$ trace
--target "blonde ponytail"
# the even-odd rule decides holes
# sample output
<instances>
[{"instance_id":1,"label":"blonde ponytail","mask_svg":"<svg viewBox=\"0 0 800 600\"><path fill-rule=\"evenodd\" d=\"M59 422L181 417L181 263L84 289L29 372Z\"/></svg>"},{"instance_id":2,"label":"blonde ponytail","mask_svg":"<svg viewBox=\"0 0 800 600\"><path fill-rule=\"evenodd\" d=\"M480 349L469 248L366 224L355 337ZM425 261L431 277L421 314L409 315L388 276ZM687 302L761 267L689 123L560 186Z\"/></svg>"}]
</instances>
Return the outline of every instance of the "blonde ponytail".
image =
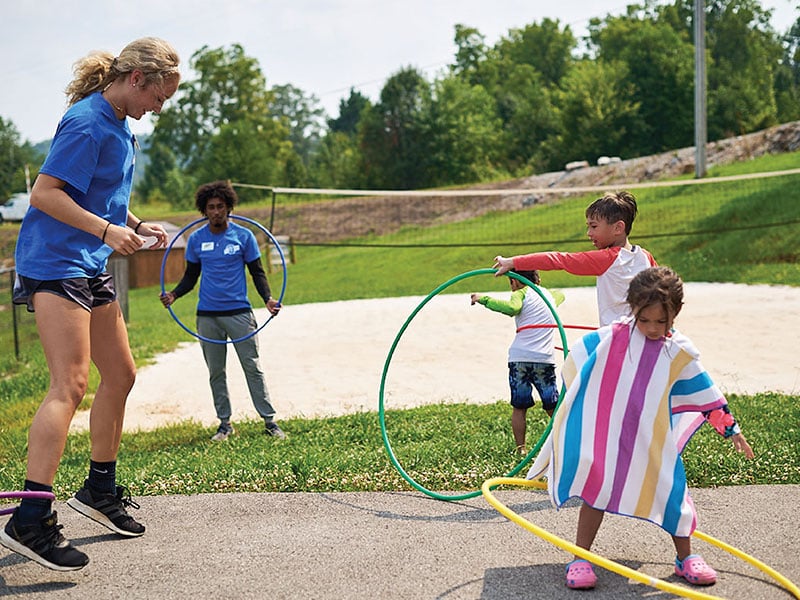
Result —
<instances>
[{"instance_id":1,"label":"blonde ponytail","mask_svg":"<svg viewBox=\"0 0 800 600\"><path fill-rule=\"evenodd\" d=\"M117 57L107 51L96 51L77 61L73 68L74 78L65 91L70 106L95 92L103 90L119 77L138 69L145 75L145 84L163 85L164 81L179 76L179 57L174 48L167 42L159 38L145 37L128 44Z\"/></svg>"}]
</instances>

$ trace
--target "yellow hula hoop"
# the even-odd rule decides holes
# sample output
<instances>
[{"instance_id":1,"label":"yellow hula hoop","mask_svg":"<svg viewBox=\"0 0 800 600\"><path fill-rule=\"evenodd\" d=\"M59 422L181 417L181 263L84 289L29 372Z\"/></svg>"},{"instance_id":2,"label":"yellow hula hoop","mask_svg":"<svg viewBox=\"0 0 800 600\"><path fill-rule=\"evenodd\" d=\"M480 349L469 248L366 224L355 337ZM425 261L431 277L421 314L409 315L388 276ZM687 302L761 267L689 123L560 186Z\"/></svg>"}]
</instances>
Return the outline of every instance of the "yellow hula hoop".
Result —
<instances>
[{"instance_id":1,"label":"yellow hula hoop","mask_svg":"<svg viewBox=\"0 0 800 600\"><path fill-rule=\"evenodd\" d=\"M673 584L661 579L645 575L637 571L578 546L535 525L507 507L494 496L491 490L502 485L511 485L531 488L546 489L547 485L545 481L505 477L497 477L486 480L482 485L481 492L488 502L505 517L533 533L542 539L568 552L620 575L658 589L683 597L701 600L723 600L719 597ZM697 538L716 546L749 563L779 582L783 587L800 600L800 588L778 572L751 556L708 535L696 531L692 534Z\"/></svg>"}]
</instances>

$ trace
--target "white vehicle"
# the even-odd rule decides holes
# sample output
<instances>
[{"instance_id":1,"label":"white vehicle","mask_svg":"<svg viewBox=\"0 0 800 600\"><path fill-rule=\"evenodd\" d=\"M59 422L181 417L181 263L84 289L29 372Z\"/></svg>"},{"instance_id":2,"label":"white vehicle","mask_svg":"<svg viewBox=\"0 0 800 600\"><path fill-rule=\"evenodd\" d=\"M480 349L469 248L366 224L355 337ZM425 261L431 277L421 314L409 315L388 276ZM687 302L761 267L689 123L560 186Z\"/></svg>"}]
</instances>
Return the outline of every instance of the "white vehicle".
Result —
<instances>
[{"instance_id":1,"label":"white vehicle","mask_svg":"<svg viewBox=\"0 0 800 600\"><path fill-rule=\"evenodd\" d=\"M18 193L13 195L5 204L0 205L0 224L4 221L21 221L25 215L30 204L30 195L26 193Z\"/></svg>"}]
</instances>

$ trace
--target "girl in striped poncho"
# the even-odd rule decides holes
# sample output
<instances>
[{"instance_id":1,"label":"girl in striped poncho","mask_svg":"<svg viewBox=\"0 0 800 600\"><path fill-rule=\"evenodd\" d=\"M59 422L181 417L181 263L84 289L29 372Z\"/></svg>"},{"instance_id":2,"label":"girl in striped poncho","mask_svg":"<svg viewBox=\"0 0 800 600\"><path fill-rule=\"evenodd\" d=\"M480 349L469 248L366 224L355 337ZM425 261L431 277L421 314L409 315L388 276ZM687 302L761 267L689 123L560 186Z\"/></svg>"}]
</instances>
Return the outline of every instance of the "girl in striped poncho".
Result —
<instances>
[{"instance_id":1,"label":"girl in striped poncho","mask_svg":"<svg viewBox=\"0 0 800 600\"><path fill-rule=\"evenodd\" d=\"M671 534L676 550L675 573L695 585L710 585L716 581L716 572L698 555L691 553L690 537L696 526L696 515L688 490L681 452L693 434L706 420L749 459L754 455L731 413L726 401L698 360L698 352L687 337L672 329L673 320L683 305L683 288L681 278L667 267L652 267L638 273L630 283L627 299L633 314L587 335L572 347L562 372L568 390L554 417L552 430L527 477L533 479L546 475L552 502L559 508L572 496L583 499L575 543L582 548L590 549L606 511L649 520ZM586 590L595 586L597 580L590 563L577 558L567 565L567 587Z\"/></svg>"}]
</instances>

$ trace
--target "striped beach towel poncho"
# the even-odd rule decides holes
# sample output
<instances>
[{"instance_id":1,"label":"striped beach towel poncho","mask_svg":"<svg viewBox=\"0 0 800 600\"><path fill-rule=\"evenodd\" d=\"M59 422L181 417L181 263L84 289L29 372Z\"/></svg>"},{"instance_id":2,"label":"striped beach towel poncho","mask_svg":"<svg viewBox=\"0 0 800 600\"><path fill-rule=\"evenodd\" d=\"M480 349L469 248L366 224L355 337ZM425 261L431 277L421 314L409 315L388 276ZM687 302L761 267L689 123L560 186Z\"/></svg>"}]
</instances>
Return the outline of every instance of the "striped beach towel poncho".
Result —
<instances>
[{"instance_id":1,"label":"striped beach towel poncho","mask_svg":"<svg viewBox=\"0 0 800 600\"><path fill-rule=\"evenodd\" d=\"M552 429L528 474L529 480L547 476L549 494L554 505L560 508L569 498L578 497L596 509L649 520L675 536L688 537L696 528L696 514L688 490L684 468L680 454L692 435L705 421L704 412L727 407L726 400L699 362L698 352L688 338L675 331L667 338L652 341L638 331L632 318L624 318L585 336L571 348L563 369L566 394L554 417Z\"/></svg>"}]
</instances>

